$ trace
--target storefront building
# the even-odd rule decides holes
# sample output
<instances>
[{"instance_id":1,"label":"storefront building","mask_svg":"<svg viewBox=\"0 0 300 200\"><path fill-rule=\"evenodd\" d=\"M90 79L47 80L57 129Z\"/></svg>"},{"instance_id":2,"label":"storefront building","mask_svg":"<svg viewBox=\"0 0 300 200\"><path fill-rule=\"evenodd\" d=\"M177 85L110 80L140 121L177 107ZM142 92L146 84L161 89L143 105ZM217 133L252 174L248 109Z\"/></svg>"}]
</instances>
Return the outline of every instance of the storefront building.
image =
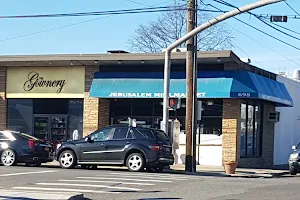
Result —
<instances>
[{"instance_id":1,"label":"storefront building","mask_svg":"<svg viewBox=\"0 0 300 200\"><path fill-rule=\"evenodd\" d=\"M0 128L24 131L38 137L58 142L62 140L80 138L100 128L111 124L126 123L128 117L134 118L142 125L147 127L160 128L160 123L162 119L163 73L164 54L141 54L119 53L117 54L80 55L18 56L10 56L0 57L0 92L1 98L0 109ZM275 112L275 107L293 107L293 102L287 90L283 84L276 81L276 75L242 62L232 51L218 51L214 52L201 52L198 56L199 68L198 77L198 99L202 101L202 118L199 124L200 138L197 147L200 153L196 157L201 165L221 165L223 161L238 161L240 166L254 167L263 166L267 167L273 165L274 141L274 122L270 120L270 113ZM180 144L176 151L177 164L184 162L185 136L184 132L185 128L185 53L174 53L172 62L170 98L181 98L181 105L179 109L170 111L170 119L178 119L181 124Z\"/></svg>"}]
</instances>

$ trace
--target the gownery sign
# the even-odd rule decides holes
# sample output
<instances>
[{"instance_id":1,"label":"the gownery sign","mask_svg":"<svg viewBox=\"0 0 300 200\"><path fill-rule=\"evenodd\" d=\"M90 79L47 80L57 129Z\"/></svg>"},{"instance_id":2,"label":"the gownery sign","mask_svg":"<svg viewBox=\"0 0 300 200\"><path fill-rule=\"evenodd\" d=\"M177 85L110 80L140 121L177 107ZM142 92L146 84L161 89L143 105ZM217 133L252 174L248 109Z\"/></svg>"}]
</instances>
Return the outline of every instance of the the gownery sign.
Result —
<instances>
[{"instance_id":1,"label":"the gownery sign","mask_svg":"<svg viewBox=\"0 0 300 200\"><path fill-rule=\"evenodd\" d=\"M33 71L28 74L28 80L25 81L23 88L26 91L31 91L35 88L42 87L40 88L46 87L57 88L56 92L60 94L63 88L66 84L66 80L51 80L43 79L45 78L38 73L38 72Z\"/></svg>"},{"instance_id":2,"label":"the gownery sign","mask_svg":"<svg viewBox=\"0 0 300 200\"><path fill-rule=\"evenodd\" d=\"M6 98L84 98L85 86L85 67L81 66L57 67L56 66L50 67L35 67L8 67L7 70Z\"/></svg>"}]
</instances>

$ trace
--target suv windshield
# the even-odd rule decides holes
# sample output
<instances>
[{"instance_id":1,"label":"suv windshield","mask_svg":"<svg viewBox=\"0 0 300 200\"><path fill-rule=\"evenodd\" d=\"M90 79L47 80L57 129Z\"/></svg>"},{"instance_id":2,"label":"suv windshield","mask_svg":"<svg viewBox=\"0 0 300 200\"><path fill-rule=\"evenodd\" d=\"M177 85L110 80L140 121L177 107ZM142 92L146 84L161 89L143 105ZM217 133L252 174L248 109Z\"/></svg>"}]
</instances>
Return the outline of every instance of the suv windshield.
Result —
<instances>
[{"instance_id":1,"label":"suv windshield","mask_svg":"<svg viewBox=\"0 0 300 200\"><path fill-rule=\"evenodd\" d=\"M163 131L159 130L153 130L152 129L153 133L157 139L157 140L162 141L169 141L169 139Z\"/></svg>"}]
</instances>

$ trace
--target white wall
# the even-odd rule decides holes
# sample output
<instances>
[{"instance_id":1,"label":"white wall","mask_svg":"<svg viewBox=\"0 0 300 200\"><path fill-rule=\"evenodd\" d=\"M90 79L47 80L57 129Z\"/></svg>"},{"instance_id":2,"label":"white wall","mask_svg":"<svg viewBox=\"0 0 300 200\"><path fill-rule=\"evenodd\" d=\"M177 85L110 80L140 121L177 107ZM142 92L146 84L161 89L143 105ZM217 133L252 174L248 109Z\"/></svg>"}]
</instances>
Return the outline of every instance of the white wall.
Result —
<instances>
[{"instance_id":1,"label":"white wall","mask_svg":"<svg viewBox=\"0 0 300 200\"><path fill-rule=\"evenodd\" d=\"M205 144L209 146L200 146L200 156L198 153L199 147L197 146L196 150L197 152L196 159L198 163L200 159L200 165L215 166L222 166L222 136L204 134L200 134L200 144ZM185 160L185 156L186 148L185 143L186 145L186 135L182 132L180 133L179 142L179 147L180 148L175 151L175 164L184 164ZM197 136L197 142L195 143L198 143L198 133ZM218 146L212 146L214 145L220 145Z\"/></svg>"},{"instance_id":2,"label":"white wall","mask_svg":"<svg viewBox=\"0 0 300 200\"><path fill-rule=\"evenodd\" d=\"M290 79L281 76L277 76L277 81L283 83L286 87L292 98L293 99L294 107L276 107L276 111L280 112L280 121L275 124L274 152L274 165L278 165L287 164L288 157L291 152L291 145L297 145L300 141L300 83Z\"/></svg>"}]
</instances>

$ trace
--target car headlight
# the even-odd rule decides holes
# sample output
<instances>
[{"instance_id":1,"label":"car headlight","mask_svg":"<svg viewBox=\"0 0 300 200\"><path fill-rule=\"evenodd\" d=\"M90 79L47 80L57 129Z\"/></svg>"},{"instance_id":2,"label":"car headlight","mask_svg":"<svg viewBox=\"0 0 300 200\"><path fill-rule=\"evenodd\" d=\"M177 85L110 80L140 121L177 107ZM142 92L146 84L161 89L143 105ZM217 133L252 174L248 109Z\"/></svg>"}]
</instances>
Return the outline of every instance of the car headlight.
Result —
<instances>
[{"instance_id":1,"label":"car headlight","mask_svg":"<svg viewBox=\"0 0 300 200\"><path fill-rule=\"evenodd\" d=\"M299 159L299 154L298 153L294 153L290 155L290 159L297 160L295 159Z\"/></svg>"}]
</instances>

